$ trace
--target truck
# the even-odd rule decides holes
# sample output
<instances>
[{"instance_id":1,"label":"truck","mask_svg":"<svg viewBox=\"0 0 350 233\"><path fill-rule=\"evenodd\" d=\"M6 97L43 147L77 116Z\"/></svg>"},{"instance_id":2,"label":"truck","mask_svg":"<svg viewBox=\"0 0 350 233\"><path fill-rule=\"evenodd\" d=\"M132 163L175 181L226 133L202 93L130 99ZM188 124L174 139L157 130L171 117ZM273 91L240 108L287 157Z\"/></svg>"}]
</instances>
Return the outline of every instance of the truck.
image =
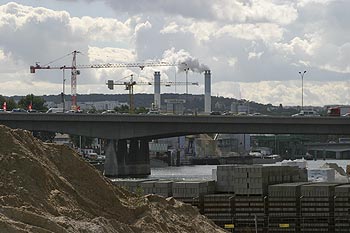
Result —
<instances>
[{"instance_id":1,"label":"truck","mask_svg":"<svg viewBox=\"0 0 350 233\"><path fill-rule=\"evenodd\" d=\"M327 111L327 115L330 116L344 116L348 113L350 113L350 106L337 106L335 107L329 107Z\"/></svg>"}]
</instances>

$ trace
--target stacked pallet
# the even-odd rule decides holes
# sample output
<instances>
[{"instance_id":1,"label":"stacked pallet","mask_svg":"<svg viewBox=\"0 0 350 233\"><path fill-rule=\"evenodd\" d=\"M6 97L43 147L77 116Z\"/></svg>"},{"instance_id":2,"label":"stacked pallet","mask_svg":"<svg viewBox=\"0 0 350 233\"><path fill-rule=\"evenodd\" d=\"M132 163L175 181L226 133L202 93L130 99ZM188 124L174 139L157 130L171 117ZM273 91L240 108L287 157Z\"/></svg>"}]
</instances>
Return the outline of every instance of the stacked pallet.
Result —
<instances>
[{"instance_id":1,"label":"stacked pallet","mask_svg":"<svg viewBox=\"0 0 350 233\"><path fill-rule=\"evenodd\" d=\"M335 232L334 213L334 201L335 187L339 185L334 183L313 183L301 186L300 208L301 210L300 228L301 232Z\"/></svg>"},{"instance_id":2,"label":"stacked pallet","mask_svg":"<svg viewBox=\"0 0 350 233\"><path fill-rule=\"evenodd\" d=\"M230 194L213 194L209 195L205 195L203 201L203 214L210 219L216 224L219 226L224 227L225 224L232 224L233 222L233 209L234 195Z\"/></svg>"},{"instance_id":3,"label":"stacked pallet","mask_svg":"<svg viewBox=\"0 0 350 233\"><path fill-rule=\"evenodd\" d=\"M335 187L334 205L335 231L336 232L349 232L350 226L350 185L348 184L344 184L346 185L342 185Z\"/></svg>"},{"instance_id":4,"label":"stacked pallet","mask_svg":"<svg viewBox=\"0 0 350 233\"><path fill-rule=\"evenodd\" d=\"M267 198L262 195L236 195L234 199L233 210L233 220L235 227L235 232L255 232L255 228L257 228L258 232L263 232L266 227L266 202Z\"/></svg>"},{"instance_id":5,"label":"stacked pallet","mask_svg":"<svg viewBox=\"0 0 350 233\"><path fill-rule=\"evenodd\" d=\"M300 206L301 186L308 183L286 183L282 184L278 184L269 186L268 205L268 226L269 232L300 232Z\"/></svg>"},{"instance_id":6,"label":"stacked pallet","mask_svg":"<svg viewBox=\"0 0 350 233\"><path fill-rule=\"evenodd\" d=\"M283 183L298 182L303 182L307 181L307 178L302 170L297 167L283 166L242 165L223 165L217 167L217 191L225 193L234 193L238 195L267 195L268 185Z\"/></svg>"}]
</instances>

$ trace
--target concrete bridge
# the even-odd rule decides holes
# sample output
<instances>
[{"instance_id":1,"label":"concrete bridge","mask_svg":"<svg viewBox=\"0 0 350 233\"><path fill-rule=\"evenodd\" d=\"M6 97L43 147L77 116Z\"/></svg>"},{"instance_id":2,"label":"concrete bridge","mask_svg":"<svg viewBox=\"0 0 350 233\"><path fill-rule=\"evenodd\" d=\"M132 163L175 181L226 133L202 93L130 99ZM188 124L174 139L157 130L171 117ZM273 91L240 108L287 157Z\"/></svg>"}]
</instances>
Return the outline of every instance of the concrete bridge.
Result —
<instances>
[{"instance_id":1,"label":"concrete bridge","mask_svg":"<svg viewBox=\"0 0 350 233\"><path fill-rule=\"evenodd\" d=\"M146 175L150 173L149 160L148 142L153 139L204 133L226 133L237 134L241 133L250 134L318 134L345 135L350 134L350 119L339 117L281 117L259 116L186 116L162 115L130 115L126 114L110 115L88 114L7 114L0 114L0 124L6 125L12 128L18 128L30 130L57 132L108 139L108 144L106 150L106 155L105 174L111 176Z\"/></svg>"}]
</instances>

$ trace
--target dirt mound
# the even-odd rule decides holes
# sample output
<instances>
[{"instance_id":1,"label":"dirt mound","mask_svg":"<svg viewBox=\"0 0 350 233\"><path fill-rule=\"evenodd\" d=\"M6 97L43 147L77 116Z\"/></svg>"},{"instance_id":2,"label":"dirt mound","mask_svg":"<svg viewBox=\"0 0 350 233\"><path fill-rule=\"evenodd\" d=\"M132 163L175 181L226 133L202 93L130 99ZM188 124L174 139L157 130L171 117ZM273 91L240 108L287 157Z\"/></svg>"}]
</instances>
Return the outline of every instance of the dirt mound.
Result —
<instances>
[{"instance_id":1,"label":"dirt mound","mask_svg":"<svg viewBox=\"0 0 350 233\"><path fill-rule=\"evenodd\" d=\"M202 216L192 207L172 199L167 200L157 196L152 195L144 197L139 197L113 185L110 181L98 173L95 169L85 162L72 150L64 146L43 143L32 136L29 132L21 130L13 130L0 125L0 232L63 232L193 232L224 232L209 220Z\"/></svg>"}]
</instances>

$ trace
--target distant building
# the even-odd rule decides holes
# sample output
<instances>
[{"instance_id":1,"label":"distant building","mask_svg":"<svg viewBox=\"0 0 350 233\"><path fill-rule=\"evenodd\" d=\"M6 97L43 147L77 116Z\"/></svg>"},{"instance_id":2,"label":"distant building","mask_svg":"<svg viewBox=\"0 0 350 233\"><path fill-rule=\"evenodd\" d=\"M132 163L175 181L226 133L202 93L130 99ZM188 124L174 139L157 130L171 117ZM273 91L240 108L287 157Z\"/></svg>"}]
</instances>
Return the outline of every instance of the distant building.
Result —
<instances>
[{"instance_id":1,"label":"distant building","mask_svg":"<svg viewBox=\"0 0 350 233\"><path fill-rule=\"evenodd\" d=\"M216 102L214 106L215 109L218 110L224 110L225 109L225 105L219 102Z\"/></svg>"},{"instance_id":2,"label":"distant building","mask_svg":"<svg viewBox=\"0 0 350 233\"><path fill-rule=\"evenodd\" d=\"M248 134L218 134L216 138L218 148L219 148L222 153L222 155L226 155L231 153L232 152L236 152L240 154L245 154L249 152L251 147L250 142L250 135Z\"/></svg>"},{"instance_id":3,"label":"distant building","mask_svg":"<svg viewBox=\"0 0 350 233\"><path fill-rule=\"evenodd\" d=\"M231 104L230 111L231 113L236 114L238 113L237 106L239 105L235 102L232 102Z\"/></svg>"},{"instance_id":4,"label":"distant building","mask_svg":"<svg viewBox=\"0 0 350 233\"><path fill-rule=\"evenodd\" d=\"M92 102L77 102L77 105L80 106L80 109L83 110L87 111L92 109L96 109L97 111L101 111L111 109L113 109L117 107L121 107L123 105L129 106L129 104L124 102L114 101L94 101L96 102L90 101ZM59 108L63 108L63 104L61 103L50 102L46 102L46 106L49 108L57 107ZM65 109L67 110L71 109L72 104L71 101L66 101L65 104Z\"/></svg>"},{"instance_id":5,"label":"distant building","mask_svg":"<svg viewBox=\"0 0 350 233\"><path fill-rule=\"evenodd\" d=\"M187 102L183 99L165 99L166 107L166 112L169 113L181 115L184 113L184 104Z\"/></svg>"},{"instance_id":6,"label":"distant building","mask_svg":"<svg viewBox=\"0 0 350 233\"><path fill-rule=\"evenodd\" d=\"M130 106L128 105L130 104L117 101L99 101L95 102L78 102L78 106L80 106L80 109L83 110L95 109L99 111L104 110L113 109L117 107L126 106Z\"/></svg>"},{"instance_id":7,"label":"distant building","mask_svg":"<svg viewBox=\"0 0 350 233\"><path fill-rule=\"evenodd\" d=\"M248 115L249 111L249 107L250 106L241 104L237 106L237 112L240 113L247 113Z\"/></svg>"}]
</instances>

